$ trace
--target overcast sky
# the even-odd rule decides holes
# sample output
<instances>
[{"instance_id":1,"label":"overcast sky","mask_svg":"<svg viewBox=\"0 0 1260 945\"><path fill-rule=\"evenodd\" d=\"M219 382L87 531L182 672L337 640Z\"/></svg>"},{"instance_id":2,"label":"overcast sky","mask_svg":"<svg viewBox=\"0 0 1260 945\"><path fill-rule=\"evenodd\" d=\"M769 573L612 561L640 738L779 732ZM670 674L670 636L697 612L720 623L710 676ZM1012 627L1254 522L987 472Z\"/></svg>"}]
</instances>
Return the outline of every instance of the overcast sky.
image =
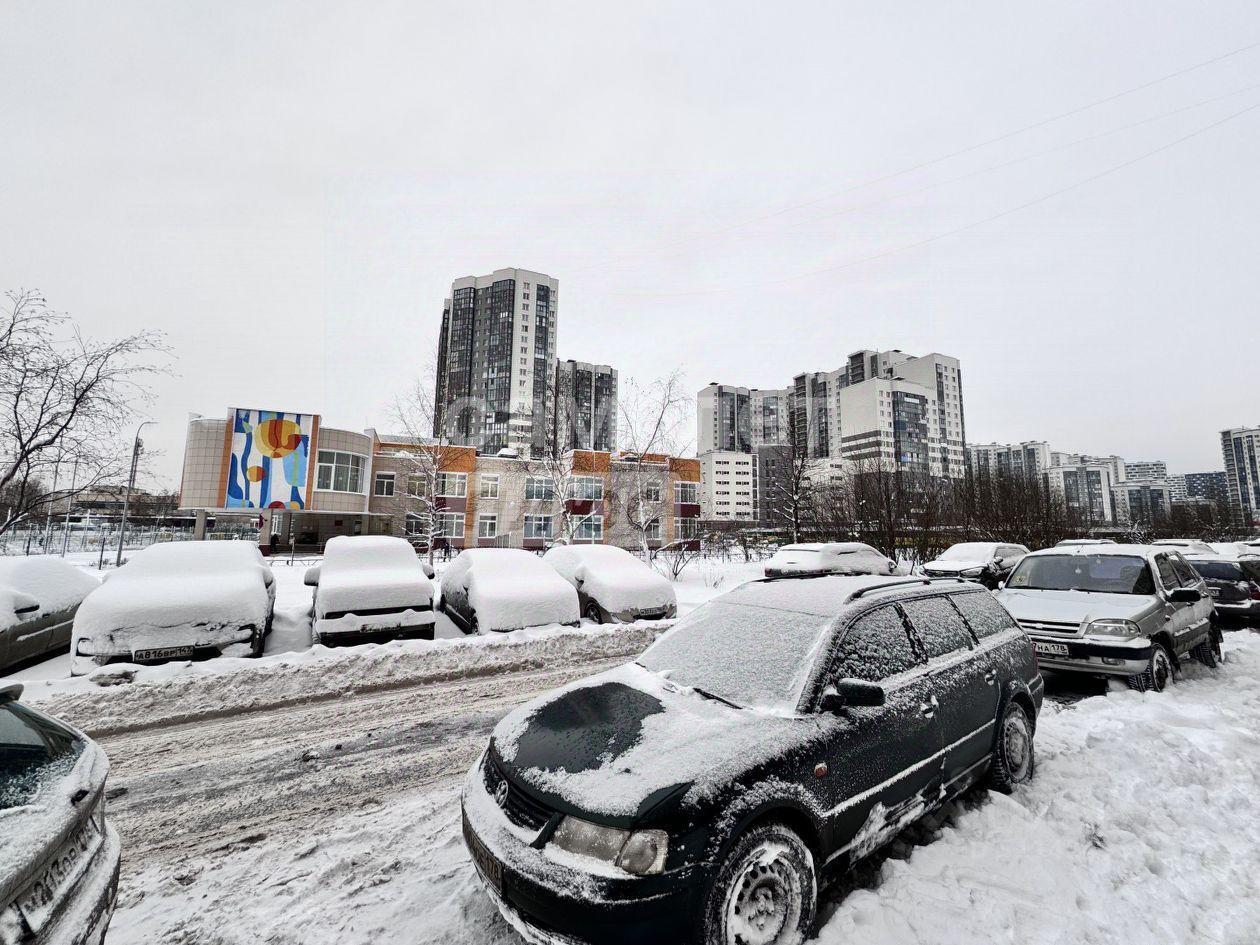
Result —
<instances>
[{"instance_id":1,"label":"overcast sky","mask_svg":"<svg viewBox=\"0 0 1260 945\"><path fill-rule=\"evenodd\" d=\"M1219 430L1260 421L1257 397L1260 174L1260 72L1260 8L1255 0L1017 3L470 3L23 3L0 1L0 288L34 287L97 336L160 328L175 351L174 376L160 383L149 446L164 451L153 485L177 486L187 412L224 416L232 405L319 412L331 426L387 427L387 404L428 359L452 278L515 265L560 279L559 357L605 362L644 381L682 367L692 390L710 382L784 387L795 372L833 369L858 347L944 352L961 358L969 441L1047 439L1055 449L1166 459L1174 472L1221 468Z\"/></svg>"}]
</instances>

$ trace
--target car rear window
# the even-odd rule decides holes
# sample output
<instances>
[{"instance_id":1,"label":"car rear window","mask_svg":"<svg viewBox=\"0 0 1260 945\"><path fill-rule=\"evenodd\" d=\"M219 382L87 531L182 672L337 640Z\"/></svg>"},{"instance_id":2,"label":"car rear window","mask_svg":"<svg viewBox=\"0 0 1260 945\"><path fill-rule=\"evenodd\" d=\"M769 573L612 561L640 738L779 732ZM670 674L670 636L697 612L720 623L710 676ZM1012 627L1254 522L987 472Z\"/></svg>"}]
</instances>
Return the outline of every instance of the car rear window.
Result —
<instances>
[{"instance_id":1,"label":"car rear window","mask_svg":"<svg viewBox=\"0 0 1260 945\"><path fill-rule=\"evenodd\" d=\"M1018 626L1007 610L991 595L987 593L956 594L950 598L959 609L978 638L983 638Z\"/></svg>"},{"instance_id":2,"label":"car rear window","mask_svg":"<svg viewBox=\"0 0 1260 945\"><path fill-rule=\"evenodd\" d=\"M929 659L941 656L970 647L972 641L970 634L958 611L943 597L902 601L901 605L926 648Z\"/></svg>"},{"instance_id":3,"label":"car rear window","mask_svg":"<svg viewBox=\"0 0 1260 945\"><path fill-rule=\"evenodd\" d=\"M0 704L0 810L22 806L29 803L45 784L68 773L84 749L84 742L68 728L16 702Z\"/></svg>"},{"instance_id":4,"label":"car rear window","mask_svg":"<svg viewBox=\"0 0 1260 945\"><path fill-rule=\"evenodd\" d=\"M1201 576L1208 579L1238 582L1246 579L1242 566L1235 562L1194 561L1191 565Z\"/></svg>"}]
</instances>

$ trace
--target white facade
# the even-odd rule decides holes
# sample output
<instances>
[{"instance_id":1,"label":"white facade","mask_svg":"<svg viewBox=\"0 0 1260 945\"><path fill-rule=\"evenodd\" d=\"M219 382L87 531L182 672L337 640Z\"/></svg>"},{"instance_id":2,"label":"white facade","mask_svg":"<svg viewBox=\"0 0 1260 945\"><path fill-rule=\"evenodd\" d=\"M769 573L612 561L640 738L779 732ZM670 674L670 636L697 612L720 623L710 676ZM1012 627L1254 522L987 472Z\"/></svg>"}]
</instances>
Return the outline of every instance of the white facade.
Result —
<instances>
[{"instance_id":1,"label":"white facade","mask_svg":"<svg viewBox=\"0 0 1260 945\"><path fill-rule=\"evenodd\" d=\"M758 466L756 454L728 450L703 452L699 456L701 471L700 503L702 519L716 521L752 521L758 519Z\"/></svg>"},{"instance_id":2,"label":"white facade","mask_svg":"<svg viewBox=\"0 0 1260 945\"><path fill-rule=\"evenodd\" d=\"M874 378L842 389L839 396L843 435L840 441L839 455L845 464L876 465L882 469L897 469L940 476L946 475L938 406L935 391L917 383L895 378Z\"/></svg>"}]
</instances>

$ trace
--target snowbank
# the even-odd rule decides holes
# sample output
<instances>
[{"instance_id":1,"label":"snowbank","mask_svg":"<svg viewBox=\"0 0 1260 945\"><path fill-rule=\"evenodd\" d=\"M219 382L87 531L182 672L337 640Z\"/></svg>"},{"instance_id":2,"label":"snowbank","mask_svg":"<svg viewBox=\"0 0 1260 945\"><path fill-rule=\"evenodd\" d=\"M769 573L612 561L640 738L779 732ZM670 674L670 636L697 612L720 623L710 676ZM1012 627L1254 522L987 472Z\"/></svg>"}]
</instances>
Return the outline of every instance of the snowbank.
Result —
<instances>
[{"instance_id":1,"label":"snowbank","mask_svg":"<svg viewBox=\"0 0 1260 945\"><path fill-rule=\"evenodd\" d=\"M204 662L181 661L139 669L118 677L102 670L91 677L27 682L24 699L96 736L323 699L335 699L366 692L446 680L624 656L631 659L648 646L671 623L658 621L626 625L536 628L499 635L459 639L394 641L339 649L316 646L307 651L254 659L226 658ZM128 680L129 684L100 686L97 681Z\"/></svg>"},{"instance_id":2,"label":"snowbank","mask_svg":"<svg viewBox=\"0 0 1260 945\"><path fill-rule=\"evenodd\" d=\"M606 610L612 613L655 610L676 604L676 595L670 582L624 549L605 545L570 545L552 547L542 559L552 567L571 585L592 597Z\"/></svg>"}]
</instances>

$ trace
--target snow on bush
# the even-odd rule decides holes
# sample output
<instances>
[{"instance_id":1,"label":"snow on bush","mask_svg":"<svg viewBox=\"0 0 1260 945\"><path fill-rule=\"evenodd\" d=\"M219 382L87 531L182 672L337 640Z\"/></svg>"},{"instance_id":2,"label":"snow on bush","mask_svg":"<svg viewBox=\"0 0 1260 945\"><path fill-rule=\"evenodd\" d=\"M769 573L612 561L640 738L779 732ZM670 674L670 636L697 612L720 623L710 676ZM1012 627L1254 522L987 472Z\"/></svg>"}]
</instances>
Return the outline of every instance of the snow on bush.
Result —
<instances>
[{"instance_id":1,"label":"snow on bush","mask_svg":"<svg viewBox=\"0 0 1260 945\"><path fill-rule=\"evenodd\" d=\"M446 569L441 580L442 594L465 594L475 609L479 630L511 630L557 623L576 623L580 618L578 599L575 591L556 571L531 552L518 549L485 548L464 550Z\"/></svg>"},{"instance_id":2,"label":"snow on bush","mask_svg":"<svg viewBox=\"0 0 1260 945\"><path fill-rule=\"evenodd\" d=\"M38 602L43 613L50 614L67 610L79 604L85 597L100 585L97 578L57 557L49 556L31 556L26 557L0 558L0 587L11 588L31 596Z\"/></svg>"},{"instance_id":3,"label":"snow on bush","mask_svg":"<svg viewBox=\"0 0 1260 945\"><path fill-rule=\"evenodd\" d=\"M607 545L562 545L549 549L542 559L550 565L570 584L592 597L608 612L617 613L634 610L653 610L676 604L676 596L671 583L624 549Z\"/></svg>"}]
</instances>

